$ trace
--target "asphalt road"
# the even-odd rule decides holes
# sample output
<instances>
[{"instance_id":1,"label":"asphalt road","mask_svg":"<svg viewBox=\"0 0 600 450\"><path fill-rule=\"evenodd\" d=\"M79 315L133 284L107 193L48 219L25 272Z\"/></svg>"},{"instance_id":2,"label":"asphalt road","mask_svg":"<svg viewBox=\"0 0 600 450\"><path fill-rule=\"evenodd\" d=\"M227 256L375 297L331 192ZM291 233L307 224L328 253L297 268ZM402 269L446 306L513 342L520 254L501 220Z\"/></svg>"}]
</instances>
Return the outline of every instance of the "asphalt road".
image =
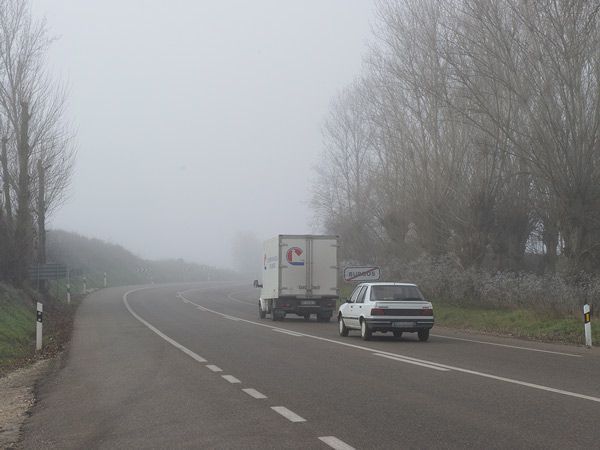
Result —
<instances>
[{"instance_id":1,"label":"asphalt road","mask_svg":"<svg viewBox=\"0 0 600 450\"><path fill-rule=\"evenodd\" d=\"M419 343L415 335L407 334L400 341L381 335L366 343L353 331L347 339L338 336L336 322L320 323L290 316L283 322L257 319L257 291L243 284L216 283L104 289L89 296L78 311L73 339L64 367L39 387L39 400L24 428L24 448L237 448L241 449L326 448L598 448L600 444L600 352L579 347L546 344L461 333L434 327L429 342Z\"/></svg>"}]
</instances>

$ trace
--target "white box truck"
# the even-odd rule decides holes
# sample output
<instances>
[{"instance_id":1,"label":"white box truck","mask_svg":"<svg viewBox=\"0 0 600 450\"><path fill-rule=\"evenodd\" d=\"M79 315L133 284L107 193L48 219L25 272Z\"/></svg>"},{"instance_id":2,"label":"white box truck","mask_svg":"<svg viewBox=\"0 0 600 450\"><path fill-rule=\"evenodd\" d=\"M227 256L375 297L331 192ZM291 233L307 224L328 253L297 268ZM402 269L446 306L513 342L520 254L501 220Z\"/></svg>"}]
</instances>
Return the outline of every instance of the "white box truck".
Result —
<instances>
[{"instance_id":1,"label":"white box truck","mask_svg":"<svg viewBox=\"0 0 600 450\"><path fill-rule=\"evenodd\" d=\"M339 296L338 277L338 237L323 235L278 235L264 243L263 262L263 279L261 285L256 279L255 286L262 288L259 300L259 316L264 319L268 313L274 321L283 320L287 314L296 314L309 321L311 314L316 315L317 320L323 322L329 321L336 307L336 301Z\"/></svg>"}]
</instances>

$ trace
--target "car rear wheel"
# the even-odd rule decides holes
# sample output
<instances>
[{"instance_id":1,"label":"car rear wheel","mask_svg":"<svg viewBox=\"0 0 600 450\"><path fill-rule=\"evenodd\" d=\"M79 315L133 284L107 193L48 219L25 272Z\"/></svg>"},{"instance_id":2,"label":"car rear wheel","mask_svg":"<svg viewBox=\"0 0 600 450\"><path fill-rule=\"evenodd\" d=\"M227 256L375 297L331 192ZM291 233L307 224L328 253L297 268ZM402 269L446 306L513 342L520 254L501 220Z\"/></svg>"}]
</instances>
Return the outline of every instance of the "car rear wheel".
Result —
<instances>
[{"instance_id":1,"label":"car rear wheel","mask_svg":"<svg viewBox=\"0 0 600 450\"><path fill-rule=\"evenodd\" d=\"M338 319L338 328L340 336L346 337L347 335L348 337L349 330L345 325L343 319L344 318L340 315Z\"/></svg>"},{"instance_id":2,"label":"car rear wheel","mask_svg":"<svg viewBox=\"0 0 600 450\"><path fill-rule=\"evenodd\" d=\"M429 329L424 329L426 330L419 330L418 333L418 339L423 342L428 340L430 332Z\"/></svg>"},{"instance_id":3,"label":"car rear wheel","mask_svg":"<svg viewBox=\"0 0 600 450\"><path fill-rule=\"evenodd\" d=\"M361 338L366 341L370 340L372 335L372 331L369 328L365 320L361 320Z\"/></svg>"}]
</instances>

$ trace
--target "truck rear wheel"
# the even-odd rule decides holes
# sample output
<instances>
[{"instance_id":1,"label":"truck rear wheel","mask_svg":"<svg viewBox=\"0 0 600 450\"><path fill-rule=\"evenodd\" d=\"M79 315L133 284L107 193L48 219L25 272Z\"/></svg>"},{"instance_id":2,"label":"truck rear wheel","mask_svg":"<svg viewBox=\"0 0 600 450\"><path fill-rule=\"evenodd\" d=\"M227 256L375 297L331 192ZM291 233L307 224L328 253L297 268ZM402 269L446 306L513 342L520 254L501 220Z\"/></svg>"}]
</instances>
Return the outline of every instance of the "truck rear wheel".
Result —
<instances>
[{"instance_id":1,"label":"truck rear wheel","mask_svg":"<svg viewBox=\"0 0 600 450\"><path fill-rule=\"evenodd\" d=\"M331 315L325 315L317 314L317 321L320 322L329 322L331 318Z\"/></svg>"},{"instance_id":2,"label":"truck rear wheel","mask_svg":"<svg viewBox=\"0 0 600 450\"><path fill-rule=\"evenodd\" d=\"M259 317L260 319L264 319L266 316L266 312L264 311L263 310L259 302Z\"/></svg>"},{"instance_id":3,"label":"truck rear wheel","mask_svg":"<svg viewBox=\"0 0 600 450\"><path fill-rule=\"evenodd\" d=\"M310 313L305 313L303 316L305 321L309 321L310 319Z\"/></svg>"}]
</instances>

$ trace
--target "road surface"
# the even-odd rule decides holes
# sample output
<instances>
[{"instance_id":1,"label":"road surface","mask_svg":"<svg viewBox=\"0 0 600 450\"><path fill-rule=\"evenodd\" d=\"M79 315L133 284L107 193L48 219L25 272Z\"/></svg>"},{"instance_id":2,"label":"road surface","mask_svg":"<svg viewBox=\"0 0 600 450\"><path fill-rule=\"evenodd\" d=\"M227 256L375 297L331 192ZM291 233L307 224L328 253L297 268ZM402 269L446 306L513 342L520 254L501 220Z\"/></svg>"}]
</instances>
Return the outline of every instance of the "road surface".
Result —
<instances>
[{"instance_id":1,"label":"road surface","mask_svg":"<svg viewBox=\"0 0 600 450\"><path fill-rule=\"evenodd\" d=\"M63 368L40 386L39 401L24 428L24 448L170 448L293 449L488 448L596 448L600 445L600 352L579 347L546 344L461 333L434 327L429 342L419 343L415 335L406 333L400 342L383 335L365 343L355 331L345 338L338 336L336 322L320 323L290 316L283 322L258 319L257 290L239 283L208 282L195 284L103 289L90 295L78 309L72 343Z\"/></svg>"}]
</instances>

